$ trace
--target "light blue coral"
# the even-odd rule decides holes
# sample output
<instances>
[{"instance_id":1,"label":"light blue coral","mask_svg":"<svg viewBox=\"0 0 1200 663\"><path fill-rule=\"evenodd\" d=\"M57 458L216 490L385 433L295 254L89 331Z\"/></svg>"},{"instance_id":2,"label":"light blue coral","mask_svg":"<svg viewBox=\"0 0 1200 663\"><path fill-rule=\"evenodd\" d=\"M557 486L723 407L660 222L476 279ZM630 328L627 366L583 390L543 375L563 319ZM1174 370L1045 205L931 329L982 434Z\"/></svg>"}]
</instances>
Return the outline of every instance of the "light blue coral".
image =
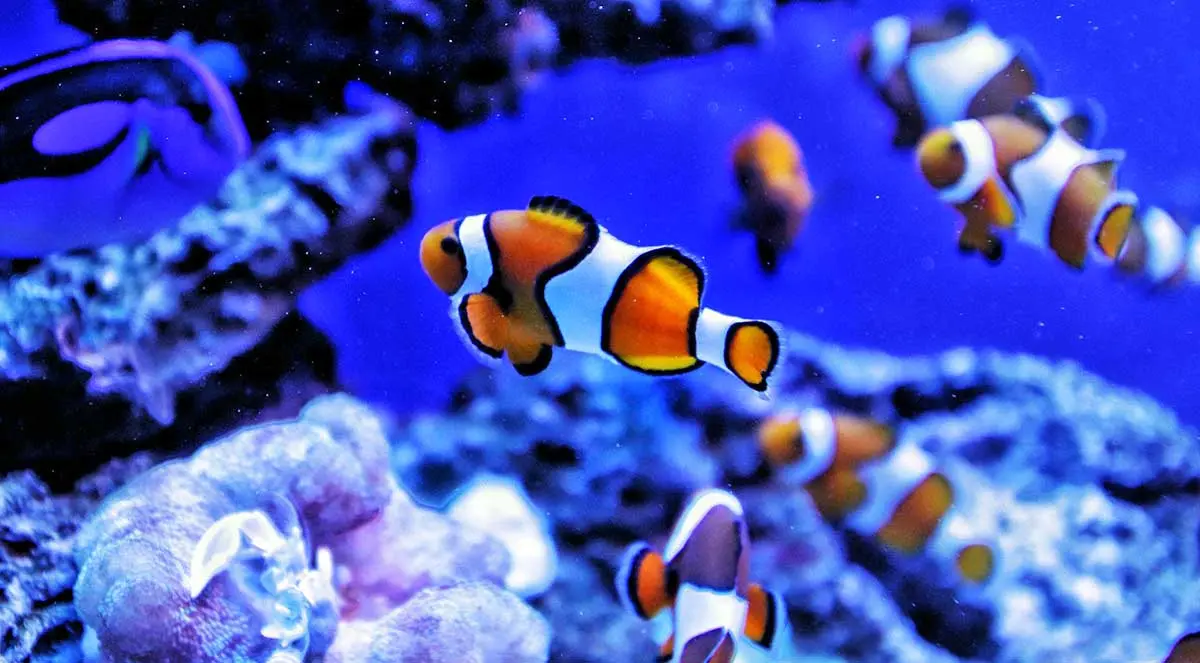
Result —
<instances>
[{"instance_id":1,"label":"light blue coral","mask_svg":"<svg viewBox=\"0 0 1200 663\"><path fill-rule=\"evenodd\" d=\"M315 399L296 420L248 428L211 443L188 459L170 462L147 472L110 497L82 528L75 546L80 572L75 588L75 605L86 625L95 632L105 661L272 662L326 659L347 661L474 660L546 661L549 643L547 625L525 604L499 587L510 563L502 546L492 538L413 505L389 474L387 443L377 417L357 401L341 395ZM394 629L441 622L477 654L457 659L432 651L405 654L381 644L407 637ZM438 551L437 556L414 554L418 550ZM479 632L487 624L504 628Z\"/></svg>"}]
</instances>

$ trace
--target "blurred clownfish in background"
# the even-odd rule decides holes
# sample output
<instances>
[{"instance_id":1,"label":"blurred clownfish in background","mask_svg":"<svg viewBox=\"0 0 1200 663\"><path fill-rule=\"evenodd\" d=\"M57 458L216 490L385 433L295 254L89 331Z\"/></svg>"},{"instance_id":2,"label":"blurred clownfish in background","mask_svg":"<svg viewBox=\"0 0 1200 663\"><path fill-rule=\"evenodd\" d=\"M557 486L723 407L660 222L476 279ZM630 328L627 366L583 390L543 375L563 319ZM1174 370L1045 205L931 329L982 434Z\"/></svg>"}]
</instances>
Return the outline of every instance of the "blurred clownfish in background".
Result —
<instances>
[{"instance_id":1,"label":"blurred clownfish in background","mask_svg":"<svg viewBox=\"0 0 1200 663\"><path fill-rule=\"evenodd\" d=\"M1166 211L1158 207L1140 208L1116 264L1124 273L1143 277L1154 286L1172 287L1200 284L1200 230L1194 227L1186 230Z\"/></svg>"},{"instance_id":2,"label":"blurred clownfish in background","mask_svg":"<svg viewBox=\"0 0 1200 663\"><path fill-rule=\"evenodd\" d=\"M674 375L689 372L709 362L722 368L765 397L783 352L783 333L776 323L732 317L701 306L706 276L698 262L674 246L636 247L614 238L584 210L560 197L534 197L526 209L480 214L442 223L426 233L421 246L421 263L428 276L452 301L450 313L467 346L488 362L506 356L519 374L538 374L550 364L554 346L605 357L633 370L650 375Z\"/></svg>"},{"instance_id":3,"label":"blurred clownfish in background","mask_svg":"<svg viewBox=\"0 0 1200 663\"><path fill-rule=\"evenodd\" d=\"M6 219L0 254L12 258L30 258L57 251L145 238L213 197L231 171L247 157L250 142L231 93L198 59L165 43L147 40L113 40L57 51L0 70L0 214Z\"/></svg>"},{"instance_id":4,"label":"blurred clownfish in background","mask_svg":"<svg viewBox=\"0 0 1200 663\"><path fill-rule=\"evenodd\" d=\"M779 596L749 581L749 535L740 501L727 491L711 489L696 494L682 512L661 554L642 541L629 546L618 568L615 580L617 595L628 611L641 619L667 623L663 629L657 661L661 663L721 663L784 660L793 649L786 608Z\"/></svg>"},{"instance_id":5,"label":"blurred clownfish in background","mask_svg":"<svg viewBox=\"0 0 1200 663\"><path fill-rule=\"evenodd\" d=\"M734 170L744 204L736 219L736 227L753 232L756 237L757 256L764 273L776 273L781 254L791 249L812 207L814 196L805 167L801 149L789 132L773 121L765 120L756 124L736 140L733 158Z\"/></svg>"},{"instance_id":6,"label":"blurred clownfish in background","mask_svg":"<svg viewBox=\"0 0 1200 663\"><path fill-rule=\"evenodd\" d=\"M783 413L767 418L759 427L759 445L768 462L807 490L824 518L866 536L874 537L887 547L907 554L925 551L952 565L959 577L972 585L984 585L993 575L996 562L994 547L972 534L973 527L955 507L955 490L949 478L935 467L932 457L913 443L897 445L895 435L888 427L860 417L832 414L823 409L813 408L797 413Z\"/></svg>"},{"instance_id":7,"label":"blurred clownfish in background","mask_svg":"<svg viewBox=\"0 0 1200 663\"><path fill-rule=\"evenodd\" d=\"M917 163L921 172L943 201L951 204L963 215L966 223L959 236L959 247L965 252L980 252L993 264L1001 261L1004 249L996 230L1012 230L1021 241L1054 252L1064 263L1081 269L1088 259L1110 264L1119 257L1133 223L1138 200L1132 192L1118 189L1116 176L1125 154L1123 150L1086 148L1053 118L1044 116L1044 109L1028 103L1015 113L957 122L926 134L917 149Z\"/></svg>"},{"instance_id":8,"label":"blurred clownfish in background","mask_svg":"<svg viewBox=\"0 0 1200 663\"><path fill-rule=\"evenodd\" d=\"M897 128L892 143L897 147L913 147L927 130L959 120L1009 112L1018 101L1038 91L1041 76L1036 73L1033 51L1016 40L1000 38L968 8L956 7L947 11L941 19L917 22L900 15L889 16L874 23L868 36L858 36L853 49L860 71L870 82L880 98L897 116Z\"/></svg>"},{"instance_id":9,"label":"blurred clownfish in background","mask_svg":"<svg viewBox=\"0 0 1200 663\"><path fill-rule=\"evenodd\" d=\"M527 6L518 10L513 24L502 29L499 37L502 51L508 54L510 72L521 88L525 88L539 83L547 70L552 69L559 54L559 34L556 26L538 6Z\"/></svg>"}]
</instances>

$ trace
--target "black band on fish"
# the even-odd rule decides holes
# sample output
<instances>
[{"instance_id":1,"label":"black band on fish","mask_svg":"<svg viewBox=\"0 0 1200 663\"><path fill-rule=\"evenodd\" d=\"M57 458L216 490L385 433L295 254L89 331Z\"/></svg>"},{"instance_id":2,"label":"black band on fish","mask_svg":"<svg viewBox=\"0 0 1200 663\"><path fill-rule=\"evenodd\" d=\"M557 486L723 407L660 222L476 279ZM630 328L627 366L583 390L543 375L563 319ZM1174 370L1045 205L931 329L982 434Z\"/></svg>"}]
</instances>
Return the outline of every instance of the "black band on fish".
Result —
<instances>
[{"instance_id":1,"label":"black band on fish","mask_svg":"<svg viewBox=\"0 0 1200 663\"><path fill-rule=\"evenodd\" d=\"M701 310L701 307L698 306L689 313L687 332L688 348L689 353L694 357L698 356L697 328ZM704 363L701 359L700 364Z\"/></svg>"},{"instance_id":2,"label":"black band on fish","mask_svg":"<svg viewBox=\"0 0 1200 663\"><path fill-rule=\"evenodd\" d=\"M492 229L492 215L488 214L481 224L492 266L492 273L482 291L493 297L499 305L502 311L507 314L511 310L514 300L512 293L504 287L501 268L501 252Z\"/></svg>"},{"instance_id":3,"label":"black band on fish","mask_svg":"<svg viewBox=\"0 0 1200 663\"><path fill-rule=\"evenodd\" d=\"M546 286L552 279L573 269L591 254L599 242L600 236L600 226L591 215L572 204L571 211L575 213L575 218L584 226L585 238L579 249L573 254L542 271L535 280L533 290L535 300L549 328L556 346L565 346L565 340L555 315L545 297ZM528 208L543 210L547 208L548 200L562 200L553 197L540 196L532 199Z\"/></svg>"},{"instance_id":4,"label":"black band on fish","mask_svg":"<svg viewBox=\"0 0 1200 663\"><path fill-rule=\"evenodd\" d=\"M765 621L761 645L765 649L770 650L773 646L776 636L778 621L780 617L777 610L778 606L773 594L764 590L765 596Z\"/></svg>"}]
</instances>

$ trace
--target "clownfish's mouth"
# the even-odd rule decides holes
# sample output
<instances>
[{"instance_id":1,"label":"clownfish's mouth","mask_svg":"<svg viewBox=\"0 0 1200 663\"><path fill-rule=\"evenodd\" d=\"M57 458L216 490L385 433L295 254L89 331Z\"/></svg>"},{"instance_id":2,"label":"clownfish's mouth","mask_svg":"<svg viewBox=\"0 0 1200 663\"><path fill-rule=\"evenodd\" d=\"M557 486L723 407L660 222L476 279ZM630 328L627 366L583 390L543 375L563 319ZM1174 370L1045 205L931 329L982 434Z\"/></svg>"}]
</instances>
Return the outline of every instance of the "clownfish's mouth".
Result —
<instances>
[{"instance_id":1,"label":"clownfish's mouth","mask_svg":"<svg viewBox=\"0 0 1200 663\"><path fill-rule=\"evenodd\" d=\"M453 233L445 224L429 230L421 241L420 258L423 269L432 282L448 296L453 295L461 288L466 276L466 260L463 248Z\"/></svg>"}]
</instances>

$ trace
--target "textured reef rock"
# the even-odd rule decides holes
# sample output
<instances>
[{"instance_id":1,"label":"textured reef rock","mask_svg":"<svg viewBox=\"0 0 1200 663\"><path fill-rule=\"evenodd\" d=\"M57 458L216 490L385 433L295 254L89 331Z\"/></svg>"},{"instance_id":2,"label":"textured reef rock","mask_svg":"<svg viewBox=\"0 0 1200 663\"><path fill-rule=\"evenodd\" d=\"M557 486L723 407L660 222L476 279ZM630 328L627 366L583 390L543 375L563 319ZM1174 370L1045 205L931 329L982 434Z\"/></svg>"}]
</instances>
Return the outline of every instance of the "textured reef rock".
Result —
<instances>
[{"instance_id":1,"label":"textured reef rock","mask_svg":"<svg viewBox=\"0 0 1200 663\"><path fill-rule=\"evenodd\" d=\"M54 255L0 283L0 435L3 439L0 472L43 462L69 478L75 462L86 472L127 446L170 429L176 439L200 440L237 410L254 412L298 391L303 398L307 381L327 385L333 382L332 351L325 339L298 316L287 317L301 289L337 268L349 257L379 244L407 220L412 206L408 187L415 156L412 120L402 106L381 102L295 133L274 135L226 183L215 202L201 207L143 243ZM47 402L70 417L47 416ZM272 403L251 394L273 393Z\"/></svg>"},{"instance_id":2,"label":"textured reef rock","mask_svg":"<svg viewBox=\"0 0 1200 663\"><path fill-rule=\"evenodd\" d=\"M528 72L582 56L617 56L630 61L701 52L730 40L759 39L771 34L774 0L619 0L603 3L549 0L544 3L511 3L501 0L314 0L298 12L292 2L275 1L247 4L225 0L197 0L185 3L163 3L156 0L58 0L60 19L100 38L153 37L166 40L184 25L198 41L219 40L237 45L251 76L236 94L252 137L261 138L285 123L309 122L320 110L337 106L345 83L357 79L409 105L419 115L447 127L460 126L515 107Z\"/></svg>"},{"instance_id":3,"label":"textured reef rock","mask_svg":"<svg viewBox=\"0 0 1200 663\"><path fill-rule=\"evenodd\" d=\"M148 455L142 454L126 460L112 462L94 475L78 483L73 493L63 496L53 495L34 473L26 471L13 473L0 480L0 662L25 663L37 659L41 660L77 649L83 626L72 604L72 589L77 575L72 546L80 524L102 499L136 474L150 467L153 461Z\"/></svg>"},{"instance_id":4,"label":"textured reef rock","mask_svg":"<svg viewBox=\"0 0 1200 663\"><path fill-rule=\"evenodd\" d=\"M277 651L271 632L296 628L309 654L340 662L477 661L545 662L550 639L546 623L528 605L499 587L510 561L498 541L415 505L396 485L387 462L388 448L381 423L365 406L344 395L315 398L295 420L250 427L209 444L187 459L168 462L138 476L104 502L73 540L80 573L74 587L74 604L85 623L95 631L104 660L262 661ZM255 509L278 514L276 498L293 506L310 550L328 551L334 567L322 583L336 588L337 598L303 608L301 616L276 614L237 583L234 570L242 558L231 558L198 586L193 555L208 530L227 516ZM70 531L58 536L45 535L39 541L63 549ZM69 610L59 592L55 609ZM270 559L262 578L273 573Z\"/></svg>"},{"instance_id":5,"label":"textured reef rock","mask_svg":"<svg viewBox=\"0 0 1200 663\"><path fill-rule=\"evenodd\" d=\"M691 491L707 486L730 486L746 506L754 542L753 574L786 597L800 650L877 662L974 661L1113 662L1162 660L1175 637L1199 623L1196 535L1200 514L1196 487L1200 469L1195 433L1145 396L1113 386L1069 363L987 351L959 350L928 358L899 359L880 353L844 350L796 335L776 401L763 402L712 370L669 381L646 379L597 359L563 356L539 378L523 379L508 371L482 372L465 382L448 414L422 416L394 433L392 459L402 482L425 501L442 500L477 471L516 475L553 524L562 561L557 583L535 602L554 626L553 654L574 661L634 660L648 656L653 647L646 628L615 605L611 570L628 542L665 533ZM972 492L1000 515L996 535L1002 563L996 578L983 590L964 588L919 557L902 557L823 521L805 494L780 485L757 452L755 429L762 417L781 408L817 405L881 418L947 464L957 464L980 477Z\"/></svg>"}]
</instances>

